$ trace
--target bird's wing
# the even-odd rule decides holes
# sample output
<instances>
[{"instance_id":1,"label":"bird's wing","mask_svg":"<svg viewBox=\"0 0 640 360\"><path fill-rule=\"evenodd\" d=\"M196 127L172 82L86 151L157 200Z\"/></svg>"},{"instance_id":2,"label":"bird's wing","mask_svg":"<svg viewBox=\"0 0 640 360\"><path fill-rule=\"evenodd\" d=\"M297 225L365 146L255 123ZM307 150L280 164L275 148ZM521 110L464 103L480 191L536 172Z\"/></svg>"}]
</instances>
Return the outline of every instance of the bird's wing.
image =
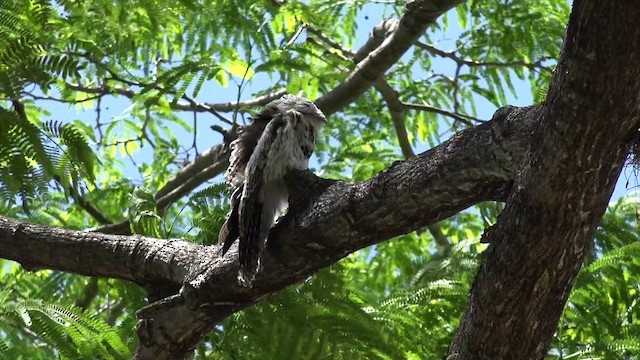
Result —
<instances>
[{"instance_id":1,"label":"bird's wing","mask_svg":"<svg viewBox=\"0 0 640 360\"><path fill-rule=\"evenodd\" d=\"M300 139L302 139L301 146L302 151L303 155L307 158L311 157L313 153L315 145L315 132L313 128L310 124L306 123L304 127L299 130L305 133L300 135Z\"/></svg>"},{"instance_id":2,"label":"bird's wing","mask_svg":"<svg viewBox=\"0 0 640 360\"><path fill-rule=\"evenodd\" d=\"M278 135L278 130L283 129L286 121L282 114L278 114L266 126L249 160L245 174L245 182L239 209L239 258L241 269L241 276L247 283L251 283L259 266L259 257L268 229L262 224L268 219L263 219L263 203L261 194L265 181L265 171L270 162L269 156ZM273 219L267 221L272 224Z\"/></svg>"},{"instance_id":3,"label":"bird's wing","mask_svg":"<svg viewBox=\"0 0 640 360\"><path fill-rule=\"evenodd\" d=\"M240 186L232 194L230 202L231 210L226 220L219 231L218 244L222 244L222 255L224 255L239 236L239 211L240 199L244 186Z\"/></svg>"}]
</instances>

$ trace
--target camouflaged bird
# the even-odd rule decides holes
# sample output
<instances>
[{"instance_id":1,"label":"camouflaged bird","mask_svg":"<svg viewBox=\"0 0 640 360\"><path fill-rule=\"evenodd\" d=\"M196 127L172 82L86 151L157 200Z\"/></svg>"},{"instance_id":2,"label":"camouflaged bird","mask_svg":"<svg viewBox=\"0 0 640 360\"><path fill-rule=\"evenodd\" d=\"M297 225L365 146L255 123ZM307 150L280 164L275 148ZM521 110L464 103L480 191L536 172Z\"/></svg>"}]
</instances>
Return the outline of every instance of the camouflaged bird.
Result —
<instances>
[{"instance_id":1,"label":"camouflaged bird","mask_svg":"<svg viewBox=\"0 0 640 360\"><path fill-rule=\"evenodd\" d=\"M284 182L284 176L292 169L304 170L308 168L309 159L313 152L317 135L326 122L326 118L313 102L305 98L292 95L285 95L265 106L263 110L254 117L251 124L240 128L238 138L231 143L230 165L227 172L227 182L238 187L231 196L231 210L219 234L219 243L223 244L223 256L239 237L239 260L241 268L239 278L243 284L250 286L260 266L260 254L276 218L282 214L288 202L288 192Z\"/></svg>"}]
</instances>

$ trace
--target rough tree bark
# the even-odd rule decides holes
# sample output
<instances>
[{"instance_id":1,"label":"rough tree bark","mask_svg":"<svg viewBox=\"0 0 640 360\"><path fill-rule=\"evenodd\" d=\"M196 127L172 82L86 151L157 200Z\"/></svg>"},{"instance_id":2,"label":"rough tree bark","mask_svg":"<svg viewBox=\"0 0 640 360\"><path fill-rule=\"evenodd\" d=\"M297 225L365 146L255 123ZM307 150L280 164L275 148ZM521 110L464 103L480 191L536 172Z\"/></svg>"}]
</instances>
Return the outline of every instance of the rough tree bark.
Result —
<instances>
[{"instance_id":1,"label":"rough tree bark","mask_svg":"<svg viewBox=\"0 0 640 360\"><path fill-rule=\"evenodd\" d=\"M472 290L469 306L450 348L450 359L543 359L583 257L585 241L590 239L602 215L634 135L640 126L640 27L640 7L632 0L605 3L576 0L560 60L545 106L524 108L506 107L498 110L491 121L460 133L438 147L394 165L367 181L353 185L319 178L305 172L291 174L288 180L292 193L290 214L272 231L262 270L251 289L240 286L235 279L238 271L234 247L228 256L221 258L218 246L204 247L183 241L63 230L0 218L0 257L20 262L28 270L53 269L88 275L126 279L144 286L155 301L138 312L139 359L182 359L216 323L232 313L257 302L357 250L442 220L469 206L488 199L508 202L495 228L486 237L492 242ZM326 112L337 111L353 98L371 86L377 76L390 67L437 16L461 1L418 1L411 3L396 32L365 58L344 85L319 101ZM223 148L215 158L224 162Z\"/></svg>"},{"instance_id":2,"label":"rough tree bark","mask_svg":"<svg viewBox=\"0 0 640 360\"><path fill-rule=\"evenodd\" d=\"M474 282L469 304L450 348L450 359L544 359L554 332L584 257L586 242L591 240L604 212L640 124L640 3L631 0L610 2L575 0L567 30L563 48L540 119L540 125L533 135L530 152L526 156L504 210L488 239L491 243L486 259Z\"/></svg>"}]
</instances>

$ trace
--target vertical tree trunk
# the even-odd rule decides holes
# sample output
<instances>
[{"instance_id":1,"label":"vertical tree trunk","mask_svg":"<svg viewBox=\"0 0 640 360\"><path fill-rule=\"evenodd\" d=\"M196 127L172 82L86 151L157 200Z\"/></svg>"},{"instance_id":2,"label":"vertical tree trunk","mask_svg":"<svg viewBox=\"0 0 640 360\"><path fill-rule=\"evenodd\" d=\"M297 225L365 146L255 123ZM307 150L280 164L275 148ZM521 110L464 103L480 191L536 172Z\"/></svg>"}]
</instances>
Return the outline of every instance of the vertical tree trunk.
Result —
<instances>
[{"instance_id":1,"label":"vertical tree trunk","mask_svg":"<svg viewBox=\"0 0 640 360\"><path fill-rule=\"evenodd\" d=\"M632 141L640 125L640 3L636 1L600 1L576 0L565 37L565 42L541 118L539 127L533 135L532 147L515 182L506 207L489 239L491 243L486 259L477 276L470 295L470 302L451 345L449 359L543 359L547 353L554 332L584 257L586 241L590 241L607 205Z\"/></svg>"}]
</instances>

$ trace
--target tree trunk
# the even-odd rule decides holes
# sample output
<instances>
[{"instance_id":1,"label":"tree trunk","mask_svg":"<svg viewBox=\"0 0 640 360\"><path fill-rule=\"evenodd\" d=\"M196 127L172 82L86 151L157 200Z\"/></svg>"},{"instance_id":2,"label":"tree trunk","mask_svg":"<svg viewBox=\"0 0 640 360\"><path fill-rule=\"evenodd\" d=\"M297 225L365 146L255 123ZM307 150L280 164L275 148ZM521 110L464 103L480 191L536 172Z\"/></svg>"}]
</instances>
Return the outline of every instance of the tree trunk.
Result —
<instances>
[{"instance_id":1,"label":"tree trunk","mask_svg":"<svg viewBox=\"0 0 640 360\"><path fill-rule=\"evenodd\" d=\"M487 257L476 278L470 296L470 302L451 345L449 359L543 359L546 355L558 322L585 254L586 242L591 240L605 210L633 140L640 126L640 3L630 0L609 2L576 0L566 33L564 46L537 129L533 135L530 152L526 156L505 209L494 229L487 237L491 244L486 253Z\"/></svg>"}]
</instances>

